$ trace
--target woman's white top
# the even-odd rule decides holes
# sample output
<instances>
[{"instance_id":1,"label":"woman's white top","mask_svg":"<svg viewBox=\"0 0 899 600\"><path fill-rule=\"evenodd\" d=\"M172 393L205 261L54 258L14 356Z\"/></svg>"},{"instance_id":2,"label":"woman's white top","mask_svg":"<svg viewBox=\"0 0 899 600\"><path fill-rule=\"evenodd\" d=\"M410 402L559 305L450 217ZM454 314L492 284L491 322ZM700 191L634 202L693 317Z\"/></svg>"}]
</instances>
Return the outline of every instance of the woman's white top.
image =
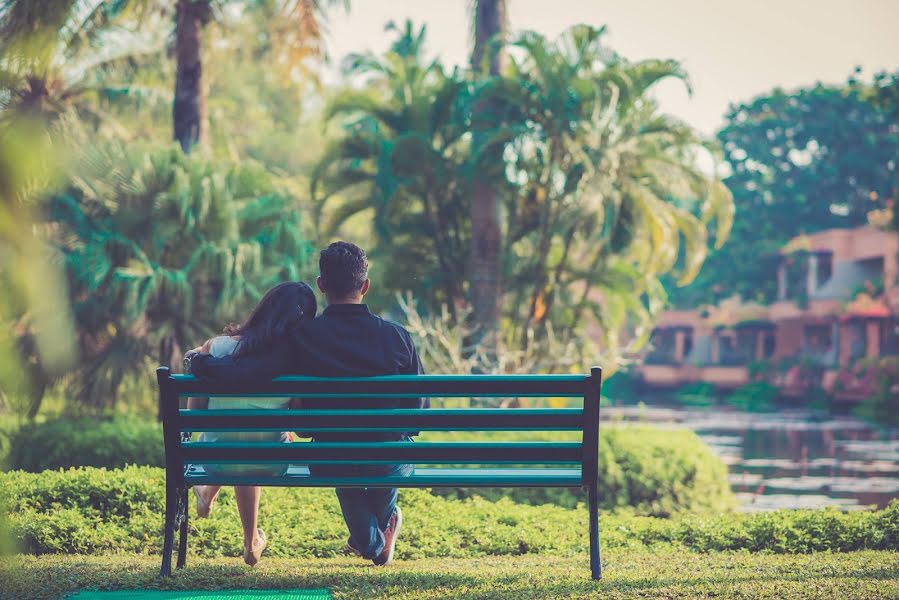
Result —
<instances>
[{"instance_id":1,"label":"woman's white top","mask_svg":"<svg viewBox=\"0 0 899 600\"><path fill-rule=\"evenodd\" d=\"M288 409L290 398L222 397L209 397L208 409ZM233 442L238 441L283 442L290 441L287 432L267 431L248 432L204 432L200 441L209 442L224 441ZM210 353L214 357L219 358L233 354L240 342L228 336L218 336L211 342Z\"/></svg>"}]
</instances>

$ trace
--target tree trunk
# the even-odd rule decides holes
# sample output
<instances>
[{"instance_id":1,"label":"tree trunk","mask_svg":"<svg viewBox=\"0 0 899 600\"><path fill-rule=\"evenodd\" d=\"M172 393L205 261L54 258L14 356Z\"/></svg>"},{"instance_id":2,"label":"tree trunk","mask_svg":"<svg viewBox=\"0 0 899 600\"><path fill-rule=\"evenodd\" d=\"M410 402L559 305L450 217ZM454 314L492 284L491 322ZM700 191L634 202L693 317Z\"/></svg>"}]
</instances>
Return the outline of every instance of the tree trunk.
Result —
<instances>
[{"instance_id":1,"label":"tree trunk","mask_svg":"<svg viewBox=\"0 0 899 600\"><path fill-rule=\"evenodd\" d=\"M202 42L201 37L203 28L210 18L211 10L209 0L178 0L176 11L175 52L177 64L175 90L172 115L173 117L174 139L179 142L183 151L188 154L194 145L205 142L206 116L205 93L202 75Z\"/></svg>"},{"instance_id":2,"label":"tree trunk","mask_svg":"<svg viewBox=\"0 0 899 600\"><path fill-rule=\"evenodd\" d=\"M472 181L471 214L471 240L469 274L474 338L472 342L481 344L485 349L488 360L495 362L500 315L501 283L501 256L502 236L500 224L499 198L496 189L477 167ZM484 71L484 61L489 41L495 36L505 32L506 20L506 0L477 0L475 7L475 41L471 59L471 67L476 74ZM478 113L488 113L492 110L488 102L474 106L473 125L473 147L477 150L483 142L485 123L491 122L489 118L478 118ZM501 50L491 56L489 62L489 75L498 75L505 51Z\"/></svg>"}]
</instances>

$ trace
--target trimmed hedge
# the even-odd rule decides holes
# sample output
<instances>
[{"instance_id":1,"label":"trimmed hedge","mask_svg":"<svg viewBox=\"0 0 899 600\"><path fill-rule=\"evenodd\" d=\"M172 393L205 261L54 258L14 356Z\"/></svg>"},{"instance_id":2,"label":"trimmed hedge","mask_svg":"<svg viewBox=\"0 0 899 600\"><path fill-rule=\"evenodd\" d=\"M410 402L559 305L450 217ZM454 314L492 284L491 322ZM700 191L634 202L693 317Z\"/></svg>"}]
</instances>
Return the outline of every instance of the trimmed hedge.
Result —
<instances>
[{"instance_id":1,"label":"trimmed hedge","mask_svg":"<svg viewBox=\"0 0 899 600\"><path fill-rule=\"evenodd\" d=\"M32 472L77 466L120 468L128 465L159 466L164 465L164 451L161 426L153 417L128 416L111 418L61 418L38 424L25 425L11 436L7 468Z\"/></svg>"},{"instance_id":2,"label":"trimmed hedge","mask_svg":"<svg viewBox=\"0 0 899 600\"><path fill-rule=\"evenodd\" d=\"M736 503L728 483L726 468L707 445L695 434L685 429L663 429L645 426L603 426L600 437L599 483L601 506L606 509L629 508L642 515L665 516L684 511L723 511L735 507ZM105 420L75 419L60 419L25 427L13 435L8 467L33 472L51 469L85 466L120 468L128 465L161 466L165 463L160 424L151 418L119 417ZM571 508L586 500L582 490L561 488L467 489L449 488L434 491L439 495L463 498L476 495L492 500L508 497L517 502L533 504L551 503ZM579 439L578 432L532 433L509 432L451 433L426 432L420 439L493 440L523 439L538 440Z\"/></svg>"},{"instance_id":3,"label":"trimmed hedge","mask_svg":"<svg viewBox=\"0 0 899 600\"><path fill-rule=\"evenodd\" d=\"M647 426L624 426L604 425L600 431L599 460L599 494L601 507L610 510L630 507L636 514L665 517L679 512L726 511L737 507L728 481L726 467L707 444L691 431ZM502 489L487 488L459 489L435 489L438 495L457 497L479 496L492 500L507 497L517 502L532 504L549 503L571 508L587 499L581 488L524 488ZM478 439L504 440L517 439L540 440L579 439L577 432L530 433L494 432L481 434ZM472 439L471 434L426 432L421 439Z\"/></svg>"},{"instance_id":4,"label":"trimmed hedge","mask_svg":"<svg viewBox=\"0 0 899 600\"><path fill-rule=\"evenodd\" d=\"M103 554L117 553L156 554L161 550L164 500L164 470L146 467L130 467L121 471L86 468L30 474L22 471L0 474L0 504L8 506L12 534L24 552L35 554L54 553ZM602 541L604 548L683 549L702 551L746 550L752 552L801 553L817 551L899 550L899 500L886 509L878 512L786 511L754 514L688 515L674 519L607 514L601 517ZM566 555L587 552L586 511L582 505L574 510L551 505L532 506L513 503L508 499L492 502L479 498L460 500L438 497L421 490L401 490L400 498L406 520L399 556L404 559L435 557L465 558L492 555L539 554ZM347 534L334 493L328 489L264 489L259 522L271 538L270 557L338 557ZM191 550L200 557L239 556L242 551L242 537L231 488L225 488L211 519L191 519Z\"/></svg>"}]
</instances>

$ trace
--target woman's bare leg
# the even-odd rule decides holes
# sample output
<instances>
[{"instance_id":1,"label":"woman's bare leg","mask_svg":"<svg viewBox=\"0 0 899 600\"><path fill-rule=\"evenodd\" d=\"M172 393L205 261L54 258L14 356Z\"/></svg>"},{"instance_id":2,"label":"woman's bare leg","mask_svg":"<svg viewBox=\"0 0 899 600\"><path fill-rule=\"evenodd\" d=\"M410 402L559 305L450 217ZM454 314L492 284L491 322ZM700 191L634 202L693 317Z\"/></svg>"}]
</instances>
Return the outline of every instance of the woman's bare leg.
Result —
<instances>
[{"instance_id":1,"label":"woman's bare leg","mask_svg":"<svg viewBox=\"0 0 899 600\"><path fill-rule=\"evenodd\" d=\"M251 552L259 547L261 542L257 528L259 505L261 494L261 488L258 486L235 486L235 497L244 535L244 547L247 552Z\"/></svg>"},{"instance_id":2,"label":"woman's bare leg","mask_svg":"<svg viewBox=\"0 0 899 600\"><path fill-rule=\"evenodd\" d=\"M214 485L193 486L194 492L197 498L197 513L199 518L203 518L208 517L215 501L221 489L222 486Z\"/></svg>"}]
</instances>

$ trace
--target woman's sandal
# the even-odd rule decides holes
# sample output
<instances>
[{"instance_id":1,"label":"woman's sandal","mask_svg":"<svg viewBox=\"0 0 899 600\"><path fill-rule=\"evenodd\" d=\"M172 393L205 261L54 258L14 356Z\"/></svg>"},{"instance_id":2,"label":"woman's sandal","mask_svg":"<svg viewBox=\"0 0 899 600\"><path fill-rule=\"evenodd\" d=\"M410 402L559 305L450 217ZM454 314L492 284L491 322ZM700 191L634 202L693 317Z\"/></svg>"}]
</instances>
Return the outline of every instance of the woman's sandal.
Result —
<instances>
[{"instance_id":1,"label":"woman's sandal","mask_svg":"<svg viewBox=\"0 0 899 600\"><path fill-rule=\"evenodd\" d=\"M198 518L208 518L215 504L218 494L211 501L207 502L202 493L201 487L204 490L206 486L195 486L191 488L196 498L196 510Z\"/></svg>"},{"instance_id":2,"label":"woman's sandal","mask_svg":"<svg viewBox=\"0 0 899 600\"><path fill-rule=\"evenodd\" d=\"M245 563L250 566L254 566L258 563L265 548L266 548L267 542L265 534L262 529L257 529L257 532L259 540L259 544L257 548L252 550L249 550L245 548L243 558Z\"/></svg>"}]
</instances>

